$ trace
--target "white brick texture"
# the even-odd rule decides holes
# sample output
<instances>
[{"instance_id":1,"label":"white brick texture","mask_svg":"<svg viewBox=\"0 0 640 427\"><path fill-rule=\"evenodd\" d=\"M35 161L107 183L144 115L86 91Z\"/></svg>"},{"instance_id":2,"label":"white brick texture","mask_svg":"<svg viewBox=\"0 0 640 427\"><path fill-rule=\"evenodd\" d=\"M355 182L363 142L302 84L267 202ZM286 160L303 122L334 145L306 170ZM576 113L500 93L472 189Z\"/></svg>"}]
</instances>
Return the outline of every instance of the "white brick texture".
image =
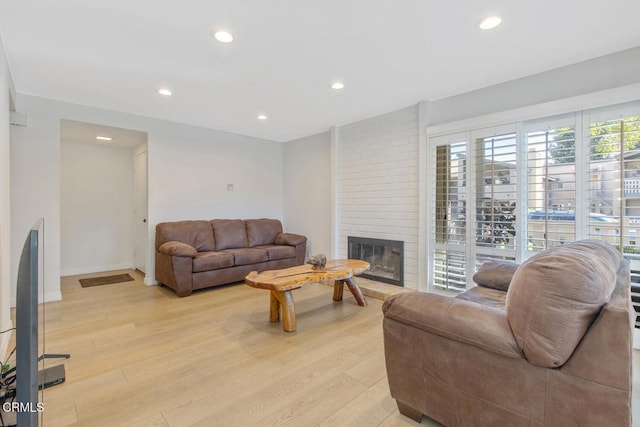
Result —
<instances>
[{"instance_id":1,"label":"white brick texture","mask_svg":"<svg viewBox=\"0 0 640 427\"><path fill-rule=\"evenodd\" d=\"M338 214L337 219L337 256L347 258L347 236L353 236L404 241L404 286L417 289L418 264L418 105L337 128L337 163L336 198Z\"/></svg>"}]
</instances>

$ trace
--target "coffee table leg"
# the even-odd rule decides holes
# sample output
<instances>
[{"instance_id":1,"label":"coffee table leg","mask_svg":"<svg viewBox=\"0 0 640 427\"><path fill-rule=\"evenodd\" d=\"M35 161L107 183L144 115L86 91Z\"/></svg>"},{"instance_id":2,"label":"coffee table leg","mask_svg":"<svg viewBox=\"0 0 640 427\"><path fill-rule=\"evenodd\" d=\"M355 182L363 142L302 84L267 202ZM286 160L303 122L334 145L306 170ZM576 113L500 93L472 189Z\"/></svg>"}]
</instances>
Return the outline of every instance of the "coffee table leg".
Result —
<instances>
[{"instance_id":1,"label":"coffee table leg","mask_svg":"<svg viewBox=\"0 0 640 427\"><path fill-rule=\"evenodd\" d=\"M360 306L365 306L368 304L367 303L364 296L352 277L351 278L345 279L344 278L344 282L348 287L357 302Z\"/></svg>"},{"instance_id":2,"label":"coffee table leg","mask_svg":"<svg viewBox=\"0 0 640 427\"><path fill-rule=\"evenodd\" d=\"M280 321L280 304L277 298L274 293L274 291L270 291L270 322L272 323L276 323Z\"/></svg>"},{"instance_id":3,"label":"coffee table leg","mask_svg":"<svg viewBox=\"0 0 640 427\"><path fill-rule=\"evenodd\" d=\"M341 280L335 280L334 283L334 291L333 300L336 301L342 301L343 297L343 288L344 290L343 281Z\"/></svg>"},{"instance_id":4,"label":"coffee table leg","mask_svg":"<svg viewBox=\"0 0 640 427\"><path fill-rule=\"evenodd\" d=\"M282 308L283 330L287 332L292 332L296 330L295 314L293 298L291 292L292 291L279 291L271 290L271 319L274 319L273 309L274 305L273 298L277 301Z\"/></svg>"}]
</instances>

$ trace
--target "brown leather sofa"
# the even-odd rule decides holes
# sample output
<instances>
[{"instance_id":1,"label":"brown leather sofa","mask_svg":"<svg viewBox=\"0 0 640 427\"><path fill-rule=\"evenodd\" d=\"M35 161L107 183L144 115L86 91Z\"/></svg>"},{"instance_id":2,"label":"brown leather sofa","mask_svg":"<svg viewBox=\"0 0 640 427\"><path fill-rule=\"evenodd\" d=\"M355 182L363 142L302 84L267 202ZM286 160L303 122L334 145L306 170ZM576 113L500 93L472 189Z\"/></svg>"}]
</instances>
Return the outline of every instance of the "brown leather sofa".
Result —
<instances>
[{"instance_id":1,"label":"brown leather sofa","mask_svg":"<svg viewBox=\"0 0 640 427\"><path fill-rule=\"evenodd\" d=\"M384 318L383 325L386 364L391 395L396 400L401 413L419 421L423 414L447 426L631 426L632 344L634 311L631 306L629 265L611 245L593 240L584 240L552 248L534 255L519 266L501 262L486 263L473 277L477 285L456 298L424 293L404 293L388 298L383 305Z\"/></svg>"},{"instance_id":2,"label":"brown leather sofa","mask_svg":"<svg viewBox=\"0 0 640 427\"><path fill-rule=\"evenodd\" d=\"M243 280L249 272L284 268L304 264L307 237L291 233L283 233L281 221L273 219L215 219L209 221L205 220L166 222L160 223L156 226L155 251L155 277L159 284L169 286L181 297L189 295L195 290Z\"/></svg>"}]
</instances>

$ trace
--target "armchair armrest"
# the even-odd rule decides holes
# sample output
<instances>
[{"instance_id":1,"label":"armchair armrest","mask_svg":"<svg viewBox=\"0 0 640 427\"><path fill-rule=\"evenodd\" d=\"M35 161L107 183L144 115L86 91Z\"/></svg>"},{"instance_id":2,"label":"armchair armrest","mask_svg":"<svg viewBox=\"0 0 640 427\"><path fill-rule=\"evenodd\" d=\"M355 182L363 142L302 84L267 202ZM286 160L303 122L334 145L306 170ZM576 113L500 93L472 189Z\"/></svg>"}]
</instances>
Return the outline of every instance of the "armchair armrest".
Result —
<instances>
[{"instance_id":1,"label":"armchair armrest","mask_svg":"<svg viewBox=\"0 0 640 427\"><path fill-rule=\"evenodd\" d=\"M505 311L472 302L439 295L419 292L408 292L394 295L385 300L382 308L385 319L389 319L453 340L467 344L512 358L524 358L518 348L510 328Z\"/></svg>"},{"instance_id":2,"label":"armchair armrest","mask_svg":"<svg viewBox=\"0 0 640 427\"><path fill-rule=\"evenodd\" d=\"M195 257L197 253L196 249L189 245L181 242L175 241L169 241L164 243L158 247L158 251L161 253L172 256L189 257Z\"/></svg>"},{"instance_id":3,"label":"armchair armrest","mask_svg":"<svg viewBox=\"0 0 640 427\"><path fill-rule=\"evenodd\" d=\"M306 242L307 238L304 236L292 233L280 233L276 235L274 243L279 245L283 245L296 246Z\"/></svg>"}]
</instances>

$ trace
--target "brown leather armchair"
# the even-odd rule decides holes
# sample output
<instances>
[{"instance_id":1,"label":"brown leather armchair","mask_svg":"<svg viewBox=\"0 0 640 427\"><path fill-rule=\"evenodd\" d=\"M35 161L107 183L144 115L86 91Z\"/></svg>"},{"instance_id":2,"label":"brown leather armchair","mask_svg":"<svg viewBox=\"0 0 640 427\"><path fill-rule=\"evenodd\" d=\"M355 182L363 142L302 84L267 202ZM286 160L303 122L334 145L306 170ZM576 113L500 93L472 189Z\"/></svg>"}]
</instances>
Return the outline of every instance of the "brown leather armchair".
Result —
<instances>
[{"instance_id":1,"label":"brown leather armchair","mask_svg":"<svg viewBox=\"0 0 640 427\"><path fill-rule=\"evenodd\" d=\"M384 319L383 324L386 365L391 395L395 398L401 413L419 421L424 414L448 426L631 426L632 344L634 311L631 305L629 264L611 245L593 240L584 240L552 248L534 255L521 265L508 268L501 262L485 265L473 278L479 285L455 298L425 293L404 293L388 298L383 305Z\"/></svg>"}]
</instances>

